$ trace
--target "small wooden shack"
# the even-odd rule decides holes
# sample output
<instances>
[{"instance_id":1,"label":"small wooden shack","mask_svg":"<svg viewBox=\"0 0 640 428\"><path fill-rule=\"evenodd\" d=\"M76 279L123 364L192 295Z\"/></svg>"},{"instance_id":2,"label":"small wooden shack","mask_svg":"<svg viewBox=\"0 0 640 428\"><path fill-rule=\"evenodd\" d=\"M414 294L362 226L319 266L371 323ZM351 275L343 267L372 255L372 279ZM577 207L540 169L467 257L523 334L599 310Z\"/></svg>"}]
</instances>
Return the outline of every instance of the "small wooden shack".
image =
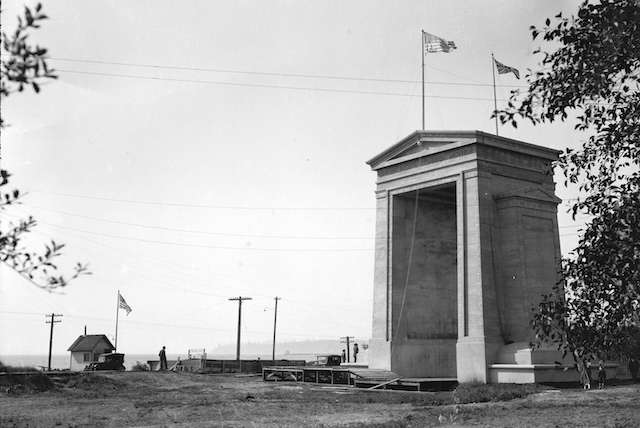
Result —
<instances>
[{"instance_id":1,"label":"small wooden shack","mask_svg":"<svg viewBox=\"0 0 640 428\"><path fill-rule=\"evenodd\" d=\"M99 356L104 353L114 352L115 348L109 340L106 335L100 334L96 335L80 335L68 349L71 353L70 358L70 370L83 370L86 366L92 362L97 361Z\"/></svg>"}]
</instances>

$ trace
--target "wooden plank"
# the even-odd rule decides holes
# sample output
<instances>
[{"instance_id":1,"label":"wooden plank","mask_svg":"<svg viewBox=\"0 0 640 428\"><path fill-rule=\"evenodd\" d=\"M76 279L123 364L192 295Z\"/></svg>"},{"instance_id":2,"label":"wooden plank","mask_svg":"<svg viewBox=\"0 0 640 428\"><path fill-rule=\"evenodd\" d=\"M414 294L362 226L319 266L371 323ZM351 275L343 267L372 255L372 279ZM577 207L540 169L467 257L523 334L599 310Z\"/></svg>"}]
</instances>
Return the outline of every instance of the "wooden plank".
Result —
<instances>
[{"instance_id":1,"label":"wooden plank","mask_svg":"<svg viewBox=\"0 0 640 428\"><path fill-rule=\"evenodd\" d=\"M386 385L399 381L402 378L394 378L394 379L381 383L369 388L366 389L370 390L373 390Z\"/></svg>"},{"instance_id":2,"label":"wooden plank","mask_svg":"<svg viewBox=\"0 0 640 428\"><path fill-rule=\"evenodd\" d=\"M402 378L403 381L416 382L457 382L457 378L438 378L430 377L432 378L426 377L411 377L407 378Z\"/></svg>"},{"instance_id":3,"label":"wooden plank","mask_svg":"<svg viewBox=\"0 0 640 428\"><path fill-rule=\"evenodd\" d=\"M383 381L393 379L399 376L395 373L391 371L376 369L363 369L351 368L350 371L355 377L365 379L372 379Z\"/></svg>"}]
</instances>

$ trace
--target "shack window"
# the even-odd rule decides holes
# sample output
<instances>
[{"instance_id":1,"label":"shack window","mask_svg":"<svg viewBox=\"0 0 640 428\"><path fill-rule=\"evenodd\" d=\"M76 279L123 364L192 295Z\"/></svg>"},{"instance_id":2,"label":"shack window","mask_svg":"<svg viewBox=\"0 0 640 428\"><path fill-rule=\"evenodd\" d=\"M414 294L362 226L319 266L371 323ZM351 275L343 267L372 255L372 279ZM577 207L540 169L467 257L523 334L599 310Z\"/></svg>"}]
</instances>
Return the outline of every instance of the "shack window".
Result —
<instances>
[{"instance_id":1,"label":"shack window","mask_svg":"<svg viewBox=\"0 0 640 428\"><path fill-rule=\"evenodd\" d=\"M84 353L83 356L83 360L84 362L88 362L91 361L91 353Z\"/></svg>"}]
</instances>

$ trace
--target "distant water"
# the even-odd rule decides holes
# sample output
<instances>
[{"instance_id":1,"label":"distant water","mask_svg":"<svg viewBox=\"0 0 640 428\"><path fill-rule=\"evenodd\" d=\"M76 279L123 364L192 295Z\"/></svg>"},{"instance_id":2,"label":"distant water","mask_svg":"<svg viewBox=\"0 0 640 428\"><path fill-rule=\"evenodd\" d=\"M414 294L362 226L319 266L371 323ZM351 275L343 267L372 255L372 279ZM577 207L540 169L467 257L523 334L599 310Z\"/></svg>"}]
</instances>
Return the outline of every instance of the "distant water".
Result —
<instances>
[{"instance_id":1,"label":"distant water","mask_svg":"<svg viewBox=\"0 0 640 428\"><path fill-rule=\"evenodd\" d=\"M48 355L1 355L0 359L4 364L13 366L32 367L38 368L42 367L46 368L48 361ZM125 359L124 364L127 370L131 369L136 363L138 361L146 363L147 360L159 359L156 354L156 356L144 354L133 354L129 355L125 354ZM51 363L52 369L69 369L70 365L70 354L63 355L57 354L52 355ZM177 357L175 356L168 355L168 360Z\"/></svg>"},{"instance_id":2,"label":"distant water","mask_svg":"<svg viewBox=\"0 0 640 428\"><path fill-rule=\"evenodd\" d=\"M48 360L48 355L0 355L0 361L7 365L27 367L46 368ZM124 364L126 369L129 370L139 361L145 363L150 360L159 360L158 354L125 354ZM70 365L70 354L53 354L51 363L52 369L69 369ZM276 355L276 359L301 360L311 361L316 359L316 354L288 354L286 355ZM257 359L270 360L272 355L260 354L243 354L241 359ZM235 359L235 355L227 354L208 354L206 358L213 359ZM167 354L167 360L175 360L178 356L182 359L187 359L187 354Z\"/></svg>"}]
</instances>

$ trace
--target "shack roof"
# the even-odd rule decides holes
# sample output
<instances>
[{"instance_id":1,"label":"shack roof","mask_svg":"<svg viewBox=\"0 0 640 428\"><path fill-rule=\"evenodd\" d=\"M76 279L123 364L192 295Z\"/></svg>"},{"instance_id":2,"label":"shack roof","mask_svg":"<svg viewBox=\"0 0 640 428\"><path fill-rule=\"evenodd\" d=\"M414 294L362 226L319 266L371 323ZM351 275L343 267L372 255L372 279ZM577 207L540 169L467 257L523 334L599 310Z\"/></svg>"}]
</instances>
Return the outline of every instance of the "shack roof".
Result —
<instances>
[{"instance_id":1,"label":"shack roof","mask_svg":"<svg viewBox=\"0 0 640 428\"><path fill-rule=\"evenodd\" d=\"M106 335L100 334L98 335L82 335L77 338L74 342L68 349L68 351L75 352L90 352L94 350L98 344L103 343L107 345L105 351L109 352L115 350L114 346L112 344L109 340Z\"/></svg>"}]
</instances>

